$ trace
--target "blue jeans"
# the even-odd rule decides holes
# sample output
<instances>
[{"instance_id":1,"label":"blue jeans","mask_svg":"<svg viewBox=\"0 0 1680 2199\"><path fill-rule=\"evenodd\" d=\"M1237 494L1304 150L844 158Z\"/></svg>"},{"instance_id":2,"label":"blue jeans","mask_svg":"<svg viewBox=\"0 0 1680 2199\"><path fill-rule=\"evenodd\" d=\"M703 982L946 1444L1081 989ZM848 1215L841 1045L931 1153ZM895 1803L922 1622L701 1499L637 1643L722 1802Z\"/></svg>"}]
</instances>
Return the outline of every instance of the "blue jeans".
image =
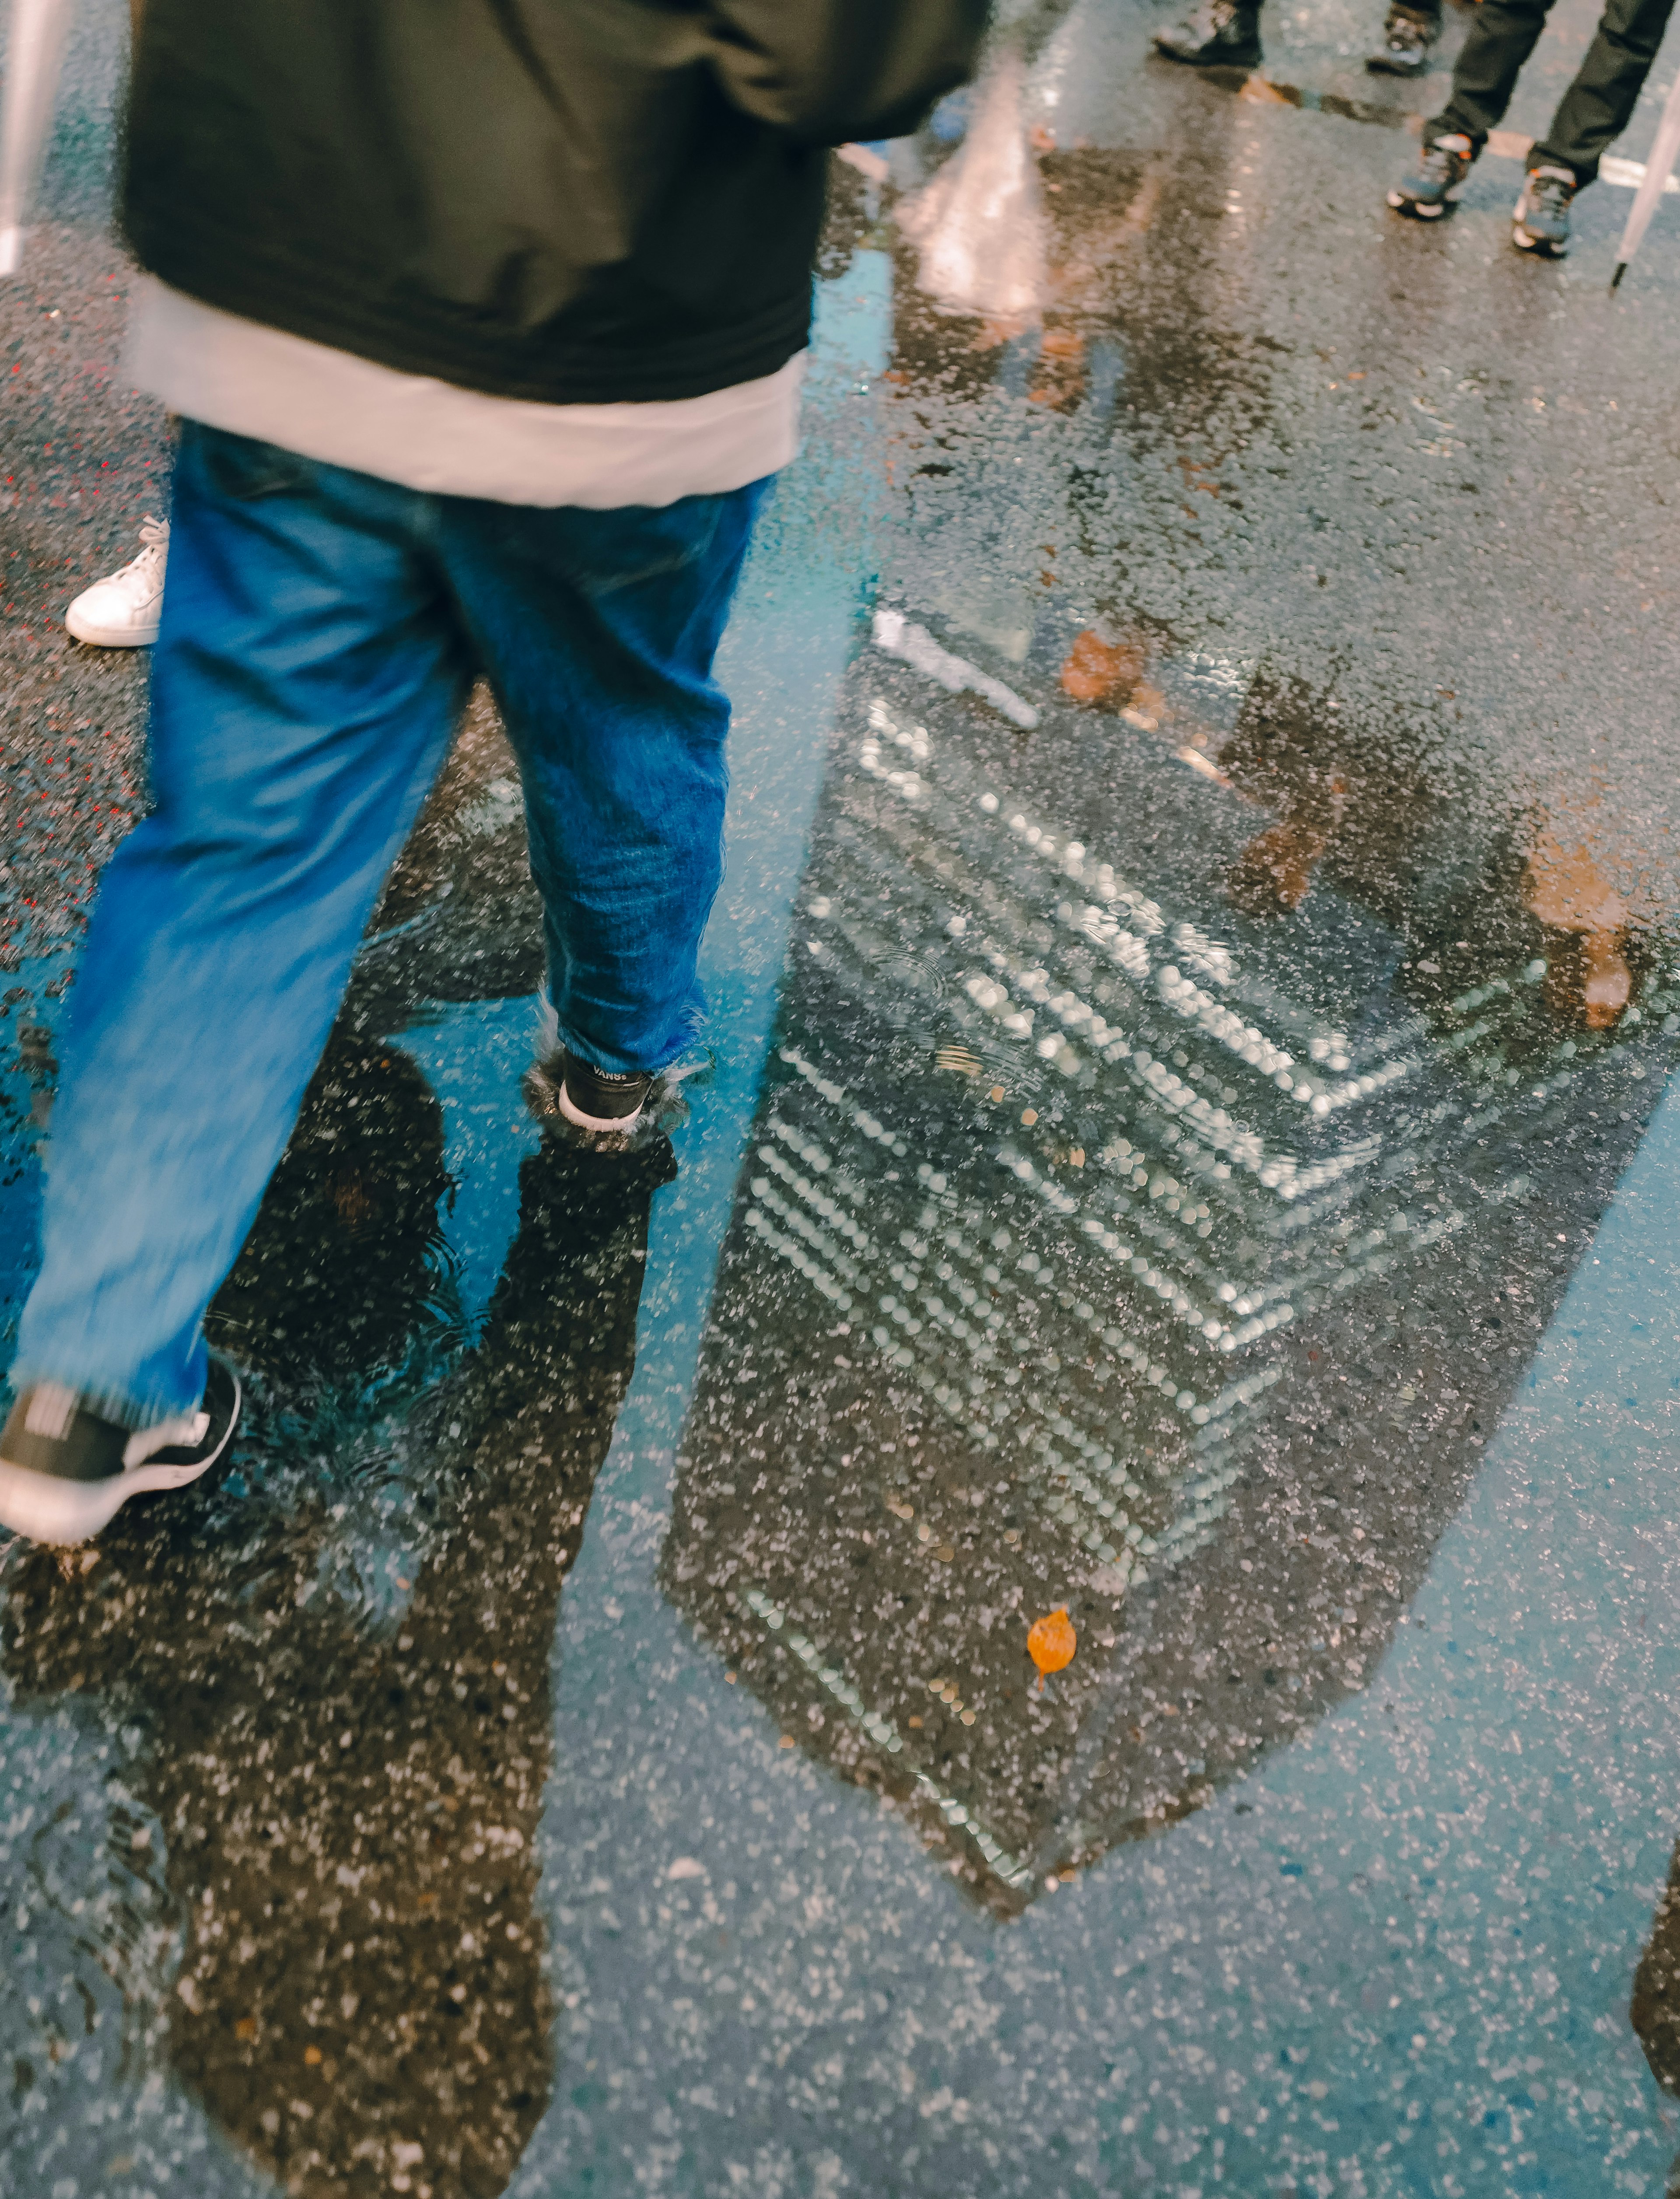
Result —
<instances>
[{"instance_id":1,"label":"blue jeans","mask_svg":"<svg viewBox=\"0 0 1680 2199\"><path fill-rule=\"evenodd\" d=\"M330 1028L380 888L444 760L470 683L481 669L493 688L522 769L533 873L544 901L550 983L563 1042L606 1070L657 1070L681 1052L700 1019L697 951L721 874L728 702L711 677L713 662L766 483L654 509L535 509L416 492L190 423L176 464L166 592L152 668L150 758L155 808L107 866L74 992L49 1152L41 1272L22 1314L13 1385L51 1379L77 1389L108 1417L137 1426L195 1404L206 1379L202 1316L248 1233Z\"/></svg>"}]
</instances>

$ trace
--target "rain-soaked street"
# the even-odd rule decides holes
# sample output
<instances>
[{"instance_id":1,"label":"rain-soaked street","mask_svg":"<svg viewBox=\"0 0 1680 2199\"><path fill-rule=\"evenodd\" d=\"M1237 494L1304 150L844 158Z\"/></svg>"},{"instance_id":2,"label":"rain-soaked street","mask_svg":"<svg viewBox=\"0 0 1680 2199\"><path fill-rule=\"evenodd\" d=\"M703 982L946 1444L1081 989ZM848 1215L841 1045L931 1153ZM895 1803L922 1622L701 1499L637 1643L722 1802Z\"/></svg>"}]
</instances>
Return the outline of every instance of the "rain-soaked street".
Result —
<instances>
[{"instance_id":1,"label":"rain-soaked street","mask_svg":"<svg viewBox=\"0 0 1680 2199\"><path fill-rule=\"evenodd\" d=\"M1675 783L1680 210L1671 198L1613 305L1606 289L1631 191L1613 162L1555 265L1509 248L1519 164L1592 33L1591 0L1560 0L1508 120L1447 224L1402 223L1382 200L1444 85L1368 76L1374 5L1272 0L1261 72L1203 76L1147 55L1164 9L1081 0L1026 24L923 134L837 164L801 455L762 524L722 665L736 706L728 875L704 949L713 1059L625 1153L574 1143L530 1077L543 947L513 760L483 693L382 905L298 1129L211 1322L251 1396L230 1471L125 1513L86 1551L0 1556L0 2190L9 2199L870 2199L1662 2193L1679 2144L1680 1910L1665 1905L1680 1821L1679 1117L1664 1089L1680 1040L1680 805ZM143 802L144 662L70 641L63 608L164 503L170 429L117 371L130 271L108 226L124 11L83 9L32 259L0 292L7 389L0 738L0 1364L31 1273L58 1031L100 866ZM1667 54L1620 153L1642 160L1677 63ZM238 1060L181 1059L238 1115Z\"/></svg>"}]
</instances>

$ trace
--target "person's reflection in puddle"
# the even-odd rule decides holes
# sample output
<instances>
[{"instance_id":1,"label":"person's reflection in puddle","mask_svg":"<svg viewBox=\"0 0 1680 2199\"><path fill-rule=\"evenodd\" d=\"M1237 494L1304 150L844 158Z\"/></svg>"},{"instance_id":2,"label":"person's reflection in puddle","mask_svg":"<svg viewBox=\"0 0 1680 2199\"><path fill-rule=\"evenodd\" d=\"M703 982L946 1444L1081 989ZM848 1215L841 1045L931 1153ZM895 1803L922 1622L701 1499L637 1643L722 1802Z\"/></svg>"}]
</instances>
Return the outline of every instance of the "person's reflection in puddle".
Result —
<instances>
[{"instance_id":1,"label":"person's reflection in puddle","mask_svg":"<svg viewBox=\"0 0 1680 2199\"><path fill-rule=\"evenodd\" d=\"M1612 808L1566 789L1555 790L1525 815L1503 815L1495 804L1466 799L1451 767L1430 768L1428 744L1345 704L1333 691L1262 666L1251 682L1234 732L1211 750L1210 762L1240 794L1275 814L1244 845L1226 874L1231 907L1256 922L1293 914L1320 879L1420 941L1415 965L1453 992L1496 935L1508 958L1544 961L1546 1003L1556 1019L1592 1032L1611 1029L1630 1005L1654 911L1638 918L1607 873L1653 868ZM1094 633L1079 637L1063 674L1062 688L1076 702L1100 704L1138 688L1148 664L1144 648L1106 648ZM1474 881L1445 908L1428 908L1419 883L1450 855Z\"/></svg>"},{"instance_id":2,"label":"person's reflection in puddle","mask_svg":"<svg viewBox=\"0 0 1680 2199\"><path fill-rule=\"evenodd\" d=\"M522 1165L520 1223L480 1340L405 1430L412 1582L391 1608L347 1566L332 1474L304 1488L261 1454L294 1394L318 1432L323 1377L388 1380L426 1324L444 1163L437 1104L411 1063L392 1047L335 1043L220 1309L273 1387L264 1426L241 1455L251 1495L207 1491L120 1522L93 1554L18 1553L8 1576L5 1667L22 1700L85 1690L143 1731L134 1791L163 1826L166 1879L184 1943L166 2014L169 2062L224 2128L294 2195L411 2191L419 2199L485 2199L504 2189L549 2099L552 1999L536 1889L535 1833L551 1747L551 1657L558 1598L633 1365L651 1193L675 1174L668 1142L616 1156L547 1142Z\"/></svg>"},{"instance_id":3,"label":"person's reflection in puddle","mask_svg":"<svg viewBox=\"0 0 1680 2199\"><path fill-rule=\"evenodd\" d=\"M305 1396L332 1396L341 1385L365 1397L370 1382L389 1374L438 1332L457 1341L439 1210L454 1189L445 1167L443 1113L423 1076L408 1055L382 1041L355 1039L341 1030L330 1039L250 1239L214 1302L207 1326L213 1337L249 1374L284 1388L293 1406Z\"/></svg>"},{"instance_id":4,"label":"person's reflection in puddle","mask_svg":"<svg viewBox=\"0 0 1680 2199\"><path fill-rule=\"evenodd\" d=\"M1261 830L1247 843L1230 871L1227 890L1234 907L1258 920L1294 911L1305 899L1321 863L1352 819L1368 839L1371 785L1343 754L1347 745L1333 700L1314 694L1298 680L1279 679L1263 669L1251 683L1234 733L1218 756L1218 767L1246 796L1283 812L1278 821ZM1391 828L1397 816L1426 830L1436 805L1425 796L1414 767L1385 773L1380 809L1382 824ZM1361 849L1368 865L1372 850Z\"/></svg>"},{"instance_id":5,"label":"person's reflection in puddle","mask_svg":"<svg viewBox=\"0 0 1680 2199\"><path fill-rule=\"evenodd\" d=\"M1209 744L1216 767L1243 797L1273 815L1243 847L1227 874L1226 894L1234 908L1257 922L1291 913L1302 906L1322 870L1327 881L1403 930L1417 899L1420 872L1435 860L1465 812L1450 764L1431 770L1432 746L1424 730L1408 725L1397 729L1345 702L1337 692L1336 670L1321 684L1262 664L1250 682L1234 727L1227 738Z\"/></svg>"},{"instance_id":6,"label":"person's reflection in puddle","mask_svg":"<svg viewBox=\"0 0 1680 2199\"><path fill-rule=\"evenodd\" d=\"M1649 1939L1635 1975L1630 2006L1630 2020L1656 2082L1671 2096L1680 2097L1680 1845L1677 1846L1671 1865L1668 1884L1655 1907ZM1671 2196L1680 2192L1680 2156L1669 2173L1666 2189Z\"/></svg>"},{"instance_id":7,"label":"person's reflection in puddle","mask_svg":"<svg viewBox=\"0 0 1680 2199\"><path fill-rule=\"evenodd\" d=\"M1235 307L1247 277L1241 254L1222 239L1187 258L1181 240L1225 198L1234 154L1229 132L1193 127L1207 87L1187 86L1189 126L1159 151L1063 144L1022 110L1019 188L989 192L983 163L970 169L962 263L979 281L966 305L930 265L922 220L930 193L901 202L895 244L891 361L880 378L893 395L880 423L893 517L918 545L901 576L906 596L947 645L1012 683L1036 651L1066 652L1074 608L1105 587L1115 546L1089 491L1138 464L1154 470L1164 453L1187 512L1228 493L1223 470L1269 415L1275 361ZM1009 312L984 305L993 272L1029 256L1043 265ZM934 176L931 194L955 174L960 154ZM1153 691L1119 697L1147 715ZM1102 668L1080 663L1075 679L1103 682Z\"/></svg>"},{"instance_id":8,"label":"person's reflection in puddle","mask_svg":"<svg viewBox=\"0 0 1680 2199\"><path fill-rule=\"evenodd\" d=\"M1526 866L1525 901L1531 913L1549 932L1547 989L1549 1001L1566 1014L1577 1014L1588 1030L1611 1028L1630 1003L1635 976L1628 957L1633 948L1629 907L1584 846L1565 840L1560 826L1549 825L1538 833Z\"/></svg>"}]
</instances>

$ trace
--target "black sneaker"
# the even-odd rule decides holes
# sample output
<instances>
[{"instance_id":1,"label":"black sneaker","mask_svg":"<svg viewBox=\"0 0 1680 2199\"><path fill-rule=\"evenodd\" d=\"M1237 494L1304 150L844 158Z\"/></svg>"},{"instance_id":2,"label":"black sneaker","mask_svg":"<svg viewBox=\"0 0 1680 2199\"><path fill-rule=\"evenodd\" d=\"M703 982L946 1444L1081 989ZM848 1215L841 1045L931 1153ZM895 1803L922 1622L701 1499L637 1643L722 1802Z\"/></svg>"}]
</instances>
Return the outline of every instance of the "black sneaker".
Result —
<instances>
[{"instance_id":1,"label":"black sneaker","mask_svg":"<svg viewBox=\"0 0 1680 2199\"><path fill-rule=\"evenodd\" d=\"M1383 32L1384 44L1367 59L1368 71L1411 78L1424 73L1430 66L1430 55L1441 34L1441 20L1438 15L1425 15L1396 4L1390 9Z\"/></svg>"},{"instance_id":2,"label":"black sneaker","mask_svg":"<svg viewBox=\"0 0 1680 2199\"><path fill-rule=\"evenodd\" d=\"M201 1408L137 1432L85 1409L76 1392L55 1385L40 1384L20 1394L0 1435L0 1525L35 1543L72 1548L100 1533L130 1496L181 1487L204 1474L225 1453L240 1416L241 1391L237 1377L222 1361L213 1359Z\"/></svg>"},{"instance_id":3,"label":"black sneaker","mask_svg":"<svg viewBox=\"0 0 1680 2199\"><path fill-rule=\"evenodd\" d=\"M637 1123L656 1078L650 1072L606 1072L580 1060L569 1049L563 1049L561 1059L562 1075L557 1093L558 1111L575 1125L589 1130L625 1132Z\"/></svg>"},{"instance_id":4,"label":"black sneaker","mask_svg":"<svg viewBox=\"0 0 1680 2199\"><path fill-rule=\"evenodd\" d=\"M1518 249L1555 259L1567 255L1571 241L1570 207L1578 186L1573 171L1547 163L1529 171L1514 211L1513 241Z\"/></svg>"},{"instance_id":5,"label":"black sneaker","mask_svg":"<svg viewBox=\"0 0 1680 2199\"><path fill-rule=\"evenodd\" d=\"M1260 9L1252 0L1201 0L1181 22L1156 35L1154 44L1158 50L1168 58L1197 66L1253 67L1261 61Z\"/></svg>"},{"instance_id":6,"label":"black sneaker","mask_svg":"<svg viewBox=\"0 0 1680 2199\"><path fill-rule=\"evenodd\" d=\"M1461 133L1447 133L1424 145L1416 168L1386 193L1387 205L1408 217L1425 220L1439 219L1450 211L1455 195L1473 162L1476 155L1470 137Z\"/></svg>"}]
</instances>

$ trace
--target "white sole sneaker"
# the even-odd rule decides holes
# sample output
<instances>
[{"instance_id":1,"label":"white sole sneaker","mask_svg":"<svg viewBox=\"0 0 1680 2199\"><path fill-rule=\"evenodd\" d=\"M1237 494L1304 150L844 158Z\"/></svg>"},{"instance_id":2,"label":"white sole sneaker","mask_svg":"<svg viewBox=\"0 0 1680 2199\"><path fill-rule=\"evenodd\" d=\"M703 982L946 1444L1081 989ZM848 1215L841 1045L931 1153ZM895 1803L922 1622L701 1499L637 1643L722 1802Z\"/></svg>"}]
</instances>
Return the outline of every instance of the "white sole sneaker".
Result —
<instances>
[{"instance_id":1,"label":"white sole sneaker","mask_svg":"<svg viewBox=\"0 0 1680 2199\"><path fill-rule=\"evenodd\" d=\"M1535 256L1552 260L1561 260L1568 255L1569 247L1567 243L1560 245L1549 240L1536 237L1527 231L1520 218L1513 225L1513 242L1516 249Z\"/></svg>"},{"instance_id":2,"label":"white sole sneaker","mask_svg":"<svg viewBox=\"0 0 1680 2199\"><path fill-rule=\"evenodd\" d=\"M123 649L149 646L156 643L160 627L160 617L143 626L104 627L79 615L78 606L73 603L66 612L65 626L73 637L86 645L109 649Z\"/></svg>"},{"instance_id":3,"label":"white sole sneaker","mask_svg":"<svg viewBox=\"0 0 1680 2199\"><path fill-rule=\"evenodd\" d=\"M131 1437L114 1470L86 1479L0 1457L0 1525L34 1543L72 1549L100 1534L125 1502L136 1496L182 1488L201 1478L225 1455L238 1424L242 1395L236 1375L222 1362L213 1361L204 1409ZM20 1401L2 1438L50 1458L55 1445L54 1419L67 1460L76 1451L74 1423L91 1420L78 1407L73 1392L51 1391L44 1385Z\"/></svg>"},{"instance_id":4,"label":"white sole sneaker","mask_svg":"<svg viewBox=\"0 0 1680 2199\"><path fill-rule=\"evenodd\" d=\"M1449 198L1436 201L1421 201L1410 198L1397 190L1390 190L1386 195L1386 201L1390 207L1411 219L1426 221L1442 219L1456 202L1455 199Z\"/></svg>"},{"instance_id":5,"label":"white sole sneaker","mask_svg":"<svg viewBox=\"0 0 1680 2199\"><path fill-rule=\"evenodd\" d=\"M573 1102L563 1077L557 1088L557 1105L562 1115L576 1127L598 1133L627 1132L639 1122L645 1111L645 1103L630 1114L615 1117L594 1117L582 1111Z\"/></svg>"},{"instance_id":6,"label":"white sole sneaker","mask_svg":"<svg viewBox=\"0 0 1680 2199\"><path fill-rule=\"evenodd\" d=\"M142 550L130 563L79 592L66 610L65 626L73 637L89 645L115 650L150 646L159 639L169 540L169 523L148 516L141 527Z\"/></svg>"}]
</instances>

